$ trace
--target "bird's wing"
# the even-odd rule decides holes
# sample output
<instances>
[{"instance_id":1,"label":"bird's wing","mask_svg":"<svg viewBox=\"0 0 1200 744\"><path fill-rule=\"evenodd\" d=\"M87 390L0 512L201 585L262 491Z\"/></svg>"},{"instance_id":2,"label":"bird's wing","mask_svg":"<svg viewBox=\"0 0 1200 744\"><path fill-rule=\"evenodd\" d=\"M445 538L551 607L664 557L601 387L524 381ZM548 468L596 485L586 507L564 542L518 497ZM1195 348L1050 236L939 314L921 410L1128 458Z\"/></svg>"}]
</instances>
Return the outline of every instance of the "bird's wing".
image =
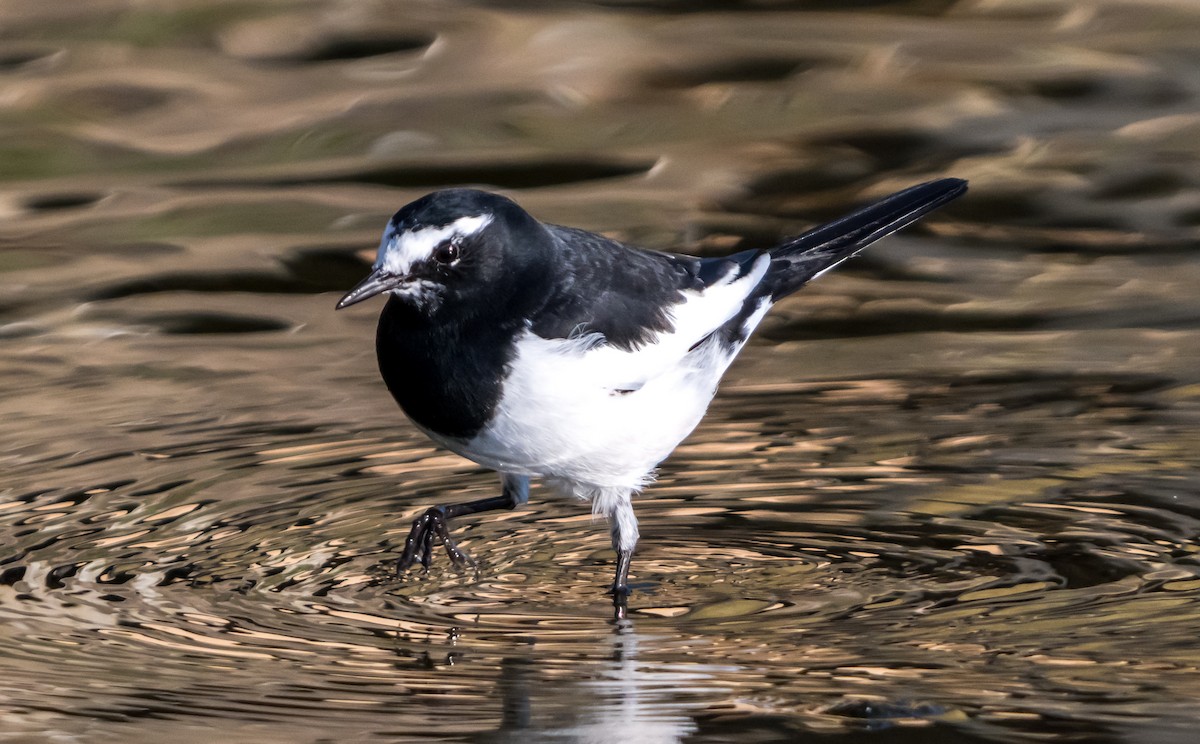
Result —
<instances>
[{"instance_id":1,"label":"bird's wing","mask_svg":"<svg viewBox=\"0 0 1200 744\"><path fill-rule=\"evenodd\" d=\"M638 249L587 231L557 226L547 226L559 243L558 291L551 296L533 319L532 330L539 336L547 339L603 336L602 343L631 351L649 342L657 333L672 328L667 309L682 299L681 292L698 284L696 262Z\"/></svg>"},{"instance_id":2,"label":"bird's wing","mask_svg":"<svg viewBox=\"0 0 1200 744\"><path fill-rule=\"evenodd\" d=\"M580 229L546 226L559 243L561 257L560 288L530 321L530 333L547 344L547 354L587 355L589 363L576 367L588 380L615 390L635 390L661 374L684 367L724 366L741 347L769 305L879 239L911 223L966 191L966 181L945 178L903 190L841 219L789 240L768 251L752 250L721 258L705 259L641 250Z\"/></svg>"},{"instance_id":3,"label":"bird's wing","mask_svg":"<svg viewBox=\"0 0 1200 744\"><path fill-rule=\"evenodd\" d=\"M531 322L530 331L544 340L562 340L563 353L583 353L596 361L588 367L595 370L603 384L614 389L635 390L661 373L688 362L684 358L746 310L747 303L759 304L765 300L755 295L755 288L766 274L771 258L761 251L751 251L724 258L702 259L637 249L584 231L554 226L550 228L569 245L567 280L559 296L551 299Z\"/></svg>"}]
</instances>

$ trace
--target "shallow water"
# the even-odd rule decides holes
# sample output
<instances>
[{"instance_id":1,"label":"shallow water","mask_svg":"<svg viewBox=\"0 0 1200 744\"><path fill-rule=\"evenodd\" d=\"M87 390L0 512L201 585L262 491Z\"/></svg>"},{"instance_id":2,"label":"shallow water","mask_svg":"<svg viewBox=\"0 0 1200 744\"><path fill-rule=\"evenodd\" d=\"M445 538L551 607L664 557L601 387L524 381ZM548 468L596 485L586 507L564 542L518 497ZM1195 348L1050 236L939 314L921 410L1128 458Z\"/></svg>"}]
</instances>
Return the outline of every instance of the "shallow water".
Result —
<instances>
[{"instance_id":1,"label":"shallow water","mask_svg":"<svg viewBox=\"0 0 1200 744\"><path fill-rule=\"evenodd\" d=\"M0 741L240 741L853 742L1190 742L1200 696L1200 456L1200 235L1200 9L1188 0L1141 3L1010 0L879 4L851 12L794 12L787 3L717 12L682 3L595 3L545 10L534 4L54 4L8 0L0 11L0 535ZM384 219L401 204L441 184L474 183L505 189L541 217L649 244L715 254L766 243L895 188L942 174L972 179L968 197L778 306L734 368L704 423L667 463L638 506L643 533L628 621L613 622L604 589L613 567L606 531L584 508L535 490L530 506L457 524L479 572L456 573L440 555L429 574L395 578L388 566L422 507L494 495L495 476L433 446L395 410L373 366L374 307L333 313L334 300L364 274Z\"/></svg>"}]
</instances>

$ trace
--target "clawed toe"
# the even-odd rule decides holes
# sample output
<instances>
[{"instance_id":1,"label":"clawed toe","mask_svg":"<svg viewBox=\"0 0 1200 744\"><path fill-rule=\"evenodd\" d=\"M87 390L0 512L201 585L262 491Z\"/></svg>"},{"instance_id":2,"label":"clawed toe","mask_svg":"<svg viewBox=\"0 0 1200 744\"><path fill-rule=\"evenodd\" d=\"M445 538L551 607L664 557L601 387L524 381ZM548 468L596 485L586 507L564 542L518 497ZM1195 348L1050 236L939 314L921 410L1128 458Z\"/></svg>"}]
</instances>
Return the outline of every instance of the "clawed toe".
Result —
<instances>
[{"instance_id":1,"label":"clawed toe","mask_svg":"<svg viewBox=\"0 0 1200 744\"><path fill-rule=\"evenodd\" d=\"M440 540L450 560L458 567L467 566L476 567L474 560L460 548L450 534L447 525L447 516L443 507L431 507L413 521L411 530L405 541L405 548L397 562L397 574L407 571L419 560L424 570L428 570L431 564L435 541Z\"/></svg>"}]
</instances>

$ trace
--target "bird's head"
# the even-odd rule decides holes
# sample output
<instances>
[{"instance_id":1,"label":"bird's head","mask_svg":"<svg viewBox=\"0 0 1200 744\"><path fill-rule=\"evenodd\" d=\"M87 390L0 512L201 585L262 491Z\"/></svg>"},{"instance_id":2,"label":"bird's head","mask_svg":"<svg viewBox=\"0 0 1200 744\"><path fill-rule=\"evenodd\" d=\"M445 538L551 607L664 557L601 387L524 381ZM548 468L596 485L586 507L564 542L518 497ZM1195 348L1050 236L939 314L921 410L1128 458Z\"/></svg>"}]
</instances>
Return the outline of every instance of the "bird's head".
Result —
<instances>
[{"instance_id":1,"label":"bird's head","mask_svg":"<svg viewBox=\"0 0 1200 744\"><path fill-rule=\"evenodd\" d=\"M372 273L338 301L337 310L386 292L427 317L444 307L473 308L483 312L490 303L501 301L518 285L528 283L529 273L545 263L540 249L549 243L543 226L511 200L496 194L467 189L452 189L432 193L401 208L386 225Z\"/></svg>"}]
</instances>

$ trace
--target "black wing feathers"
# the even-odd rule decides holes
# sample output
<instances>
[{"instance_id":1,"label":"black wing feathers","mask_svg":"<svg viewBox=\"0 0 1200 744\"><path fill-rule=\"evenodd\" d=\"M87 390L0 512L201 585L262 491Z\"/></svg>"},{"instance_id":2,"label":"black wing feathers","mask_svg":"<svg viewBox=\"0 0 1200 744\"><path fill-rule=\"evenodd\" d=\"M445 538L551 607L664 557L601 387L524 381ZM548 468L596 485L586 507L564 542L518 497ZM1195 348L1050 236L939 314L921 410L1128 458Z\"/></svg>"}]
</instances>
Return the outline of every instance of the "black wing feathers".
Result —
<instances>
[{"instance_id":1,"label":"black wing feathers","mask_svg":"<svg viewBox=\"0 0 1200 744\"><path fill-rule=\"evenodd\" d=\"M629 351L649 341L655 333L672 329L668 309L683 299L681 291L702 288L699 259L677 256L638 249L584 230L548 225L548 229L559 239L563 261L557 290L532 321L532 331L543 338L571 338L599 332L609 344Z\"/></svg>"}]
</instances>

